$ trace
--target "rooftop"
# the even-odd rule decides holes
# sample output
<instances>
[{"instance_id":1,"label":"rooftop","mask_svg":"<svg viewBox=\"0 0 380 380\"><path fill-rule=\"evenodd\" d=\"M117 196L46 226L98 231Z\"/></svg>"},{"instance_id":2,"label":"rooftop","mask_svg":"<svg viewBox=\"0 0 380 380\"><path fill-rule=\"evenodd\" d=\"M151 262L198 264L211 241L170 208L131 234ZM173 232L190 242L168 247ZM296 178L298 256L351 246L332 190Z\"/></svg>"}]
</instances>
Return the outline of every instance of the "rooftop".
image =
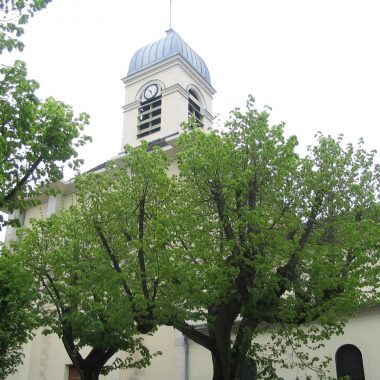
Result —
<instances>
[{"instance_id":1,"label":"rooftop","mask_svg":"<svg viewBox=\"0 0 380 380\"><path fill-rule=\"evenodd\" d=\"M128 72L129 76L141 70L151 66L168 58L178 55L182 57L205 79L207 83L211 85L211 81L209 71L204 61L173 29L166 30L167 36L141 48L136 51L131 60Z\"/></svg>"}]
</instances>

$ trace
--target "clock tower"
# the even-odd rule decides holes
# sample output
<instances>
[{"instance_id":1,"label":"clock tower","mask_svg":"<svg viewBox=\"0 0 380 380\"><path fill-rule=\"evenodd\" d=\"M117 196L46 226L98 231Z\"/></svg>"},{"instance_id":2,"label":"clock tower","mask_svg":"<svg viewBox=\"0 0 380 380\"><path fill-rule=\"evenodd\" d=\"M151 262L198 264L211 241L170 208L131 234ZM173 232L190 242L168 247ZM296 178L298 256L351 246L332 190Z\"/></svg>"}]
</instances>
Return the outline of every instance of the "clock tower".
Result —
<instances>
[{"instance_id":1,"label":"clock tower","mask_svg":"<svg viewBox=\"0 0 380 380\"><path fill-rule=\"evenodd\" d=\"M188 120L189 116L193 115L201 128L206 129L211 126L213 120L212 111L212 97L216 91L212 87L208 69L204 61L173 29L169 29L164 38L149 45L143 47L136 51L131 60L127 76L123 80L125 87L125 97L122 145L128 144L137 147L142 139L149 142L158 141L164 146L175 141L180 132L182 122Z\"/></svg>"}]
</instances>

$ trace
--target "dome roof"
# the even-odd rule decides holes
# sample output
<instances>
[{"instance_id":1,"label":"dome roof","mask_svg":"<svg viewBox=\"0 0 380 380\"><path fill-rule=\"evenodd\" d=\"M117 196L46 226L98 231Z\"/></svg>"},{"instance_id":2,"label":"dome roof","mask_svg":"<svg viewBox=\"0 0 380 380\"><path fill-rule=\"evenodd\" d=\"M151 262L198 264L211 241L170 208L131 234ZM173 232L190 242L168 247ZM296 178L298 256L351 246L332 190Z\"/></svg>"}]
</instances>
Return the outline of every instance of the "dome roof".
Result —
<instances>
[{"instance_id":1,"label":"dome roof","mask_svg":"<svg viewBox=\"0 0 380 380\"><path fill-rule=\"evenodd\" d=\"M182 56L210 85L211 83L209 71L204 61L173 29L168 29L166 37L165 37L149 45L143 47L136 51L131 60L128 72L128 76L168 58L178 55Z\"/></svg>"}]
</instances>

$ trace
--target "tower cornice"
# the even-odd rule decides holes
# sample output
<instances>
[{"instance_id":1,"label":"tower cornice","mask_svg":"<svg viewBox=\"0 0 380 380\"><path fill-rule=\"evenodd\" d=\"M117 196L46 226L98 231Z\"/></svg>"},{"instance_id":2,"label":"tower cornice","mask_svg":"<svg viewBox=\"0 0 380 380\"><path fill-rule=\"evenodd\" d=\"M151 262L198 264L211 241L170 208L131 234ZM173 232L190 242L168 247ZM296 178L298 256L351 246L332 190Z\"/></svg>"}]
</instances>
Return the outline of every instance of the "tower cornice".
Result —
<instances>
[{"instance_id":1,"label":"tower cornice","mask_svg":"<svg viewBox=\"0 0 380 380\"><path fill-rule=\"evenodd\" d=\"M199 74L184 58L179 55L175 55L177 56L170 57L153 65L141 70L137 72L126 76L122 80L125 86L130 86L140 82L143 78L147 79L153 77L158 73L170 70L177 65L187 72L197 85L212 96L216 93L216 90L202 77Z\"/></svg>"}]
</instances>

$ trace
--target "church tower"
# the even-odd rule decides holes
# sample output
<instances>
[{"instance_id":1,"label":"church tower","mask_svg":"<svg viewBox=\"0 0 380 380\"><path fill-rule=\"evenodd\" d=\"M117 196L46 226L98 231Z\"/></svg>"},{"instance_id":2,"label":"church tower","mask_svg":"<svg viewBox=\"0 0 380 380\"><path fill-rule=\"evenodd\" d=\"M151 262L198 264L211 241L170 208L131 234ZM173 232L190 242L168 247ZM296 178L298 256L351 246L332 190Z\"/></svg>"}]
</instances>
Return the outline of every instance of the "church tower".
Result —
<instances>
[{"instance_id":1,"label":"church tower","mask_svg":"<svg viewBox=\"0 0 380 380\"><path fill-rule=\"evenodd\" d=\"M142 139L149 142L158 141L168 142L176 139L180 132L180 124L188 119L190 115L194 115L200 127L206 129L211 126L213 120L212 111L212 96L216 93L211 84L209 71L204 61L173 29L169 29L164 38L149 45L143 47L136 51L131 60L127 76L123 80L126 90L125 95L122 147L127 144L137 147Z\"/></svg>"}]
</instances>

